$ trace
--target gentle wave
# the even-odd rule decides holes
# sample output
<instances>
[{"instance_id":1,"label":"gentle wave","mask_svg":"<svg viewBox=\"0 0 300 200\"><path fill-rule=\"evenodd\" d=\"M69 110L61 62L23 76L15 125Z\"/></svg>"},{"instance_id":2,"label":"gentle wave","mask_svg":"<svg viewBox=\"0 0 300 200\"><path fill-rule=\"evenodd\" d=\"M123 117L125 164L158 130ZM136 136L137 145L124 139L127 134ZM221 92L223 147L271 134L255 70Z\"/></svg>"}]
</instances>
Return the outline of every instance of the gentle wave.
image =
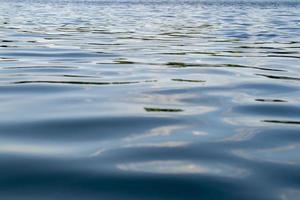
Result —
<instances>
[{"instance_id":1,"label":"gentle wave","mask_svg":"<svg viewBox=\"0 0 300 200\"><path fill-rule=\"evenodd\" d=\"M101 0L66 0L62 1L54 0L45 1L37 0L0 0L0 197L5 200L92 199L130 200L223 199L229 200L242 199L248 200L298 199L300 195L300 84L300 63L299 0L234 0L224 1L207 0L201 1L189 0L171 1L119 0L115 1Z\"/></svg>"}]
</instances>

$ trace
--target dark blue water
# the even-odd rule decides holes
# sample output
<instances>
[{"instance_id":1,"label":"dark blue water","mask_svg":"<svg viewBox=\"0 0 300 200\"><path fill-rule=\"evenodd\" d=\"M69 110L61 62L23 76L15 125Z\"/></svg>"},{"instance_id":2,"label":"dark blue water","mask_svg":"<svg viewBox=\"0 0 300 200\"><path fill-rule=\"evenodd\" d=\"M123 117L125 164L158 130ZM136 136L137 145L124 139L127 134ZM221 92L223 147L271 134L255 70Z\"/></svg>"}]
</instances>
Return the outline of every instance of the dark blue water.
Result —
<instances>
[{"instance_id":1,"label":"dark blue water","mask_svg":"<svg viewBox=\"0 0 300 200\"><path fill-rule=\"evenodd\" d=\"M45 0L0 0L0 200L215 200L300 200L300 0L243 1L239 0L220 1L130 0L107 1Z\"/></svg>"}]
</instances>

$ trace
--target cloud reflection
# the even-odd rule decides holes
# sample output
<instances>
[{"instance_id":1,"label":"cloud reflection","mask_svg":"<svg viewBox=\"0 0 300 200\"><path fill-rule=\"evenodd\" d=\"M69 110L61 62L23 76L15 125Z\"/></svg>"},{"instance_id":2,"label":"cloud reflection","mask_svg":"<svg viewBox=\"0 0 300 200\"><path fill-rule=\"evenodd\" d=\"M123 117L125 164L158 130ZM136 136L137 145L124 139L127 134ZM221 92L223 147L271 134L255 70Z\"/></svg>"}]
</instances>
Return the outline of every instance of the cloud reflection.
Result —
<instances>
[{"instance_id":1,"label":"cloud reflection","mask_svg":"<svg viewBox=\"0 0 300 200\"><path fill-rule=\"evenodd\" d=\"M149 161L145 162L141 162L122 164L117 164L118 169L123 171L140 172L148 173L169 174L207 174L232 177L239 177L244 176L248 174L246 170L222 164L220 164L212 163L214 164L204 163L201 164L189 161Z\"/></svg>"},{"instance_id":2,"label":"cloud reflection","mask_svg":"<svg viewBox=\"0 0 300 200\"><path fill-rule=\"evenodd\" d=\"M68 150L64 148L62 148L46 145L40 145L22 144L16 144L18 143L11 144L7 143L5 144L1 144L0 149L0 153L4 153L21 154L41 155L59 155L62 153L64 154L68 153Z\"/></svg>"}]
</instances>

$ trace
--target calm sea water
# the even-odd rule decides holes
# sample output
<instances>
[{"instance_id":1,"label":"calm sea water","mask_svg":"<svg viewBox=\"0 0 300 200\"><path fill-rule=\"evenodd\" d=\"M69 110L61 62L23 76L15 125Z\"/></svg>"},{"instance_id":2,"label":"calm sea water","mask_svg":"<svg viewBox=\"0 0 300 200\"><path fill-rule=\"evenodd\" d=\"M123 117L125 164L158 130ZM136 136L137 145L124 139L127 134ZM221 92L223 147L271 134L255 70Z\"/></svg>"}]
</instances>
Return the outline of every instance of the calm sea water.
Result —
<instances>
[{"instance_id":1,"label":"calm sea water","mask_svg":"<svg viewBox=\"0 0 300 200\"><path fill-rule=\"evenodd\" d=\"M230 0L226 1L157 1L119 1L0 0L0 200L11 200L178 200L188 199L231 200L300 199L300 0L251 1Z\"/></svg>"}]
</instances>

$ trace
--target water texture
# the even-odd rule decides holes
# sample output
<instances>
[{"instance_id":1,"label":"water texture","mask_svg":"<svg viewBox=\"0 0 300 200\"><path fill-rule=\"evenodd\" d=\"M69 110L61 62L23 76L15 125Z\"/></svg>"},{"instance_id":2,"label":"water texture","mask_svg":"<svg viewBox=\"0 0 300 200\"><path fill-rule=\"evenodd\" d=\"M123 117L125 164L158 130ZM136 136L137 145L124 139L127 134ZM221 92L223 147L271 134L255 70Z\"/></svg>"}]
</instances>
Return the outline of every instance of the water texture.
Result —
<instances>
[{"instance_id":1,"label":"water texture","mask_svg":"<svg viewBox=\"0 0 300 200\"><path fill-rule=\"evenodd\" d=\"M0 200L146 200L255 200L300 200L300 7L300 0L246 1L241 0L217 1L133 0L113 1L0 0Z\"/></svg>"}]
</instances>

